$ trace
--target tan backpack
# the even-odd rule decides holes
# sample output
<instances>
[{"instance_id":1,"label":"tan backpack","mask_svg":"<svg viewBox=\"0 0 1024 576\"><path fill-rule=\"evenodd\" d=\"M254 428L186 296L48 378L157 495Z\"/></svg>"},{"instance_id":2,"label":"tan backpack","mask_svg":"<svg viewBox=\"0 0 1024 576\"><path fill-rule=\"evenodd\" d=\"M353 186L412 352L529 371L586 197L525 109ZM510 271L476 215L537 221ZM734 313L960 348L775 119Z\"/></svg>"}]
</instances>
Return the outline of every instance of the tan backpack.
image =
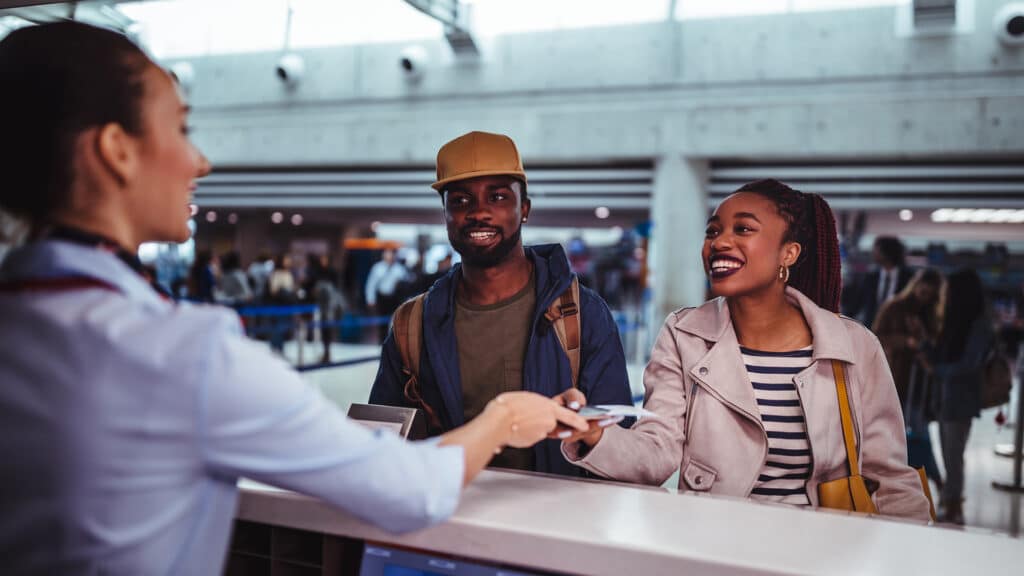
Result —
<instances>
[{"instance_id":1,"label":"tan backpack","mask_svg":"<svg viewBox=\"0 0 1024 576\"><path fill-rule=\"evenodd\" d=\"M406 378L403 392L406 399L424 411L432 429L442 429L440 420L434 410L422 398L419 383L419 363L422 347L422 335L423 305L426 292L404 302L395 312L393 318L393 328L395 340L402 362L402 371ZM545 318L553 325L560 343L570 362L573 387L577 387L580 362L580 337L581 333L579 307L579 280L574 276L570 286L545 310Z\"/></svg>"}]
</instances>

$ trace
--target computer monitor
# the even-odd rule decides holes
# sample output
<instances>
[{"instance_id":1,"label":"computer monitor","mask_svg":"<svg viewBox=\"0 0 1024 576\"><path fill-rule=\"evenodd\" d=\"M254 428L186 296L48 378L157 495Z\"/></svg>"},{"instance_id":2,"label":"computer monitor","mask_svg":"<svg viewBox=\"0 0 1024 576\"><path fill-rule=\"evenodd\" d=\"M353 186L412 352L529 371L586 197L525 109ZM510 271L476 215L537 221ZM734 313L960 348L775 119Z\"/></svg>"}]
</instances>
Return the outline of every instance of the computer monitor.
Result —
<instances>
[{"instance_id":1,"label":"computer monitor","mask_svg":"<svg viewBox=\"0 0 1024 576\"><path fill-rule=\"evenodd\" d=\"M365 543L361 564L360 576L550 576L540 572L532 572L481 563L382 545Z\"/></svg>"}]
</instances>

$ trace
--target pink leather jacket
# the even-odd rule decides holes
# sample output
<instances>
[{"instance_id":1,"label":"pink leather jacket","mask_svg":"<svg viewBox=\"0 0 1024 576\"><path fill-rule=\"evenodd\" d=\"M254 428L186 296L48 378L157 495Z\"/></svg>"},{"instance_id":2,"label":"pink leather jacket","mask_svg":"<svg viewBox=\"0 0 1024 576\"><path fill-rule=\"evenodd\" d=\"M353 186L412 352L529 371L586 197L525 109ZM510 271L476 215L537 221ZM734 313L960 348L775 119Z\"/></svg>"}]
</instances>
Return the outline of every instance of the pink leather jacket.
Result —
<instances>
[{"instance_id":1,"label":"pink leather jacket","mask_svg":"<svg viewBox=\"0 0 1024 576\"><path fill-rule=\"evenodd\" d=\"M607 428L601 441L581 459L579 444L563 444L563 452L568 460L599 475L624 481L660 485L679 469L679 489L740 497L749 496L767 457L767 439L725 300L721 297L696 308L681 309L668 317L660 333L644 375L645 407L663 417L642 420L631 429ZM812 505L818 505L817 485L849 474L831 360L839 360L845 365L863 475L879 484L873 495L879 514L929 520L929 507L916 472L908 466L904 422L889 366L877 338L859 323L824 310L796 290L787 287L787 297L801 309L813 335L813 364L794 378L804 409L813 462L807 493Z\"/></svg>"}]
</instances>

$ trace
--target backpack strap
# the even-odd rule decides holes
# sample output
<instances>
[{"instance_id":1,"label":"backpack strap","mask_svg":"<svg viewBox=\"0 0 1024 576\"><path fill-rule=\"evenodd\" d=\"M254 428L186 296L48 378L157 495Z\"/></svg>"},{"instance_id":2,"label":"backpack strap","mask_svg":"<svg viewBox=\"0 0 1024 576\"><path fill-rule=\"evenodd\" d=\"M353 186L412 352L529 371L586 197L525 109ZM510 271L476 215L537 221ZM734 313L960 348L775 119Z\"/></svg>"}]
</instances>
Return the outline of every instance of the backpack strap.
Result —
<instances>
[{"instance_id":1,"label":"backpack strap","mask_svg":"<svg viewBox=\"0 0 1024 576\"><path fill-rule=\"evenodd\" d=\"M403 371L414 378L418 378L419 372L419 361L422 344L422 332L423 300L426 294L421 294L402 303L395 311L392 320L396 343L398 347L403 366Z\"/></svg>"},{"instance_id":2,"label":"backpack strap","mask_svg":"<svg viewBox=\"0 0 1024 576\"><path fill-rule=\"evenodd\" d=\"M428 424L431 429L438 430L442 429L440 421L435 411L422 397L419 381L419 362L422 350L422 338L423 308L426 292L402 303L393 315L393 329L402 364L402 372L406 378L403 390L404 398L424 412L428 420Z\"/></svg>"},{"instance_id":3,"label":"backpack strap","mask_svg":"<svg viewBox=\"0 0 1024 576\"><path fill-rule=\"evenodd\" d=\"M578 388L580 364L581 321L579 310L579 282L577 277L573 276L570 286L547 309L544 316L552 325L555 330L560 343L570 362L573 388Z\"/></svg>"}]
</instances>

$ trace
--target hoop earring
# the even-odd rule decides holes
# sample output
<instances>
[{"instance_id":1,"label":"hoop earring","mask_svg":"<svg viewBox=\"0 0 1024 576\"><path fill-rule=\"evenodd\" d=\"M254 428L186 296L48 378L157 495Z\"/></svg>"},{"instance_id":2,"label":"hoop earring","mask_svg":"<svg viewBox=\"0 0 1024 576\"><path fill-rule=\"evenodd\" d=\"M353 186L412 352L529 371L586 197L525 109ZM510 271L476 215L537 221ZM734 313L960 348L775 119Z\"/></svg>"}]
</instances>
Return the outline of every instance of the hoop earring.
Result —
<instances>
[{"instance_id":1,"label":"hoop earring","mask_svg":"<svg viewBox=\"0 0 1024 576\"><path fill-rule=\"evenodd\" d=\"M790 271L788 266L780 265L779 269L778 278L785 284L787 284L790 277Z\"/></svg>"}]
</instances>

